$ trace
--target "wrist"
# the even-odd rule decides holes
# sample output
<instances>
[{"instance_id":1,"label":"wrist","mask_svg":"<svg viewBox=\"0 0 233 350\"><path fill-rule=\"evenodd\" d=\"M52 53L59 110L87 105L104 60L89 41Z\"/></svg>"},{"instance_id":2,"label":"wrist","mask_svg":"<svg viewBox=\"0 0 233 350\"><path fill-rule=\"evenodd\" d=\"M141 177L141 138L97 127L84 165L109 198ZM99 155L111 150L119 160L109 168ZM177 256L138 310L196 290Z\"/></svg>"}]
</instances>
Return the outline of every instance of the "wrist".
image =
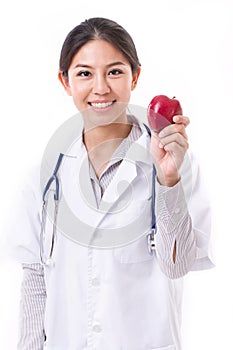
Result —
<instances>
[{"instance_id":1,"label":"wrist","mask_svg":"<svg viewBox=\"0 0 233 350\"><path fill-rule=\"evenodd\" d=\"M157 180L160 185L168 187L172 187L176 185L180 180L180 176L179 173L175 174L171 176L165 176L157 173Z\"/></svg>"}]
</instances>

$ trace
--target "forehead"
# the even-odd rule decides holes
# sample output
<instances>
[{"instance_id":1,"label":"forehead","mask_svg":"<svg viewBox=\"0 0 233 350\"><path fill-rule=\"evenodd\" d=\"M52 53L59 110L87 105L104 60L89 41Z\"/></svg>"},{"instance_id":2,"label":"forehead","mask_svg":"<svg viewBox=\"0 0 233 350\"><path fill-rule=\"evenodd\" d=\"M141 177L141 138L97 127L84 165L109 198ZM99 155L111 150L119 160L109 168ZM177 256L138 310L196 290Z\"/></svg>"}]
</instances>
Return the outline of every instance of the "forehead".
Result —
<instances>
[{"instance_id":1,"label":"forehead","mask_svg":"<svg viewBox=\"0 0 233 350\"><path fill-rule=\"evenodd\" d=\"M110 43L104 40L100 39L94 39L96 40L91 40L82 46L74 56L71 63L71 67L79 63L90 65L95 65L100 63L108 65L112 62L119 61L125 64L130 65L128 61L125 57L120 50Z\"/></svg>"}]
</instances>

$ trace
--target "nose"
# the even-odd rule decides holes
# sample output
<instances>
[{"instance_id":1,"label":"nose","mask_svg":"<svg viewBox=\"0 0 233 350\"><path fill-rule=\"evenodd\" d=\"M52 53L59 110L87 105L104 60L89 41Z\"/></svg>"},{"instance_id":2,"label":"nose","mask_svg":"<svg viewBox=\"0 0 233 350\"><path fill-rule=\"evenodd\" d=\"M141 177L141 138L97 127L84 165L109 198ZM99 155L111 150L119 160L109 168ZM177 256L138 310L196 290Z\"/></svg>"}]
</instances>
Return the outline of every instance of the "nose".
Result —
<instances>
[{"instance_id":1,"label":"nose","mask_svg":"<svg viewBox=\"0 0 233 350\"><path fill-rule=\"evenodd\" d=\"M108 83L107 78L105 75L100 74L96 74L93 81L93 93L99 95L104 95L110 92L110 88Z\"/></svg>"}]
</instances>

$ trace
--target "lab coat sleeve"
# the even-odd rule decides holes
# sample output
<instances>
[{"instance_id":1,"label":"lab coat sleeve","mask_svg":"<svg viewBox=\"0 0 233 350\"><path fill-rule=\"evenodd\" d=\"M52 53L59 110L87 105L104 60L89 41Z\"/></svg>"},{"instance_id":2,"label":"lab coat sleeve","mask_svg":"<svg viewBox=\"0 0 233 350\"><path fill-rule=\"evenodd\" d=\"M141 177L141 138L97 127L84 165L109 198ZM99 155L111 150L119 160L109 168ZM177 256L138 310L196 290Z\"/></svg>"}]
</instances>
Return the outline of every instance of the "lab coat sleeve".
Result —
<instances>
[{"instance_id":1,"label":"lab coat sleeve","mask_svg":"<svg viewBox=\"0 0 233 350\"><path fill-rule=\"evenodd\" d=\"M190 152L189 157L191 163L192 175L192 190L190 195L186 195L186 200L188 208L192 221L192 227L195 235L196 241L196 257L193 265L191 270L197 270L195 271L207 269L215 267L213 251L213 235L212 214L211 199L209 189L205 178L203 174L196 158L194 154ZM185 189L185 182L183 186Z\"/></svg>"},{"instance_id":2,"label":"lab coat sleeve","mask_svg":"<svg viewBox=\"0 0 233 350\"><path fill-rule=\"evenodd\" d=\"M181 277L188 273L194 263L196 251L196 244L195 235L192 226L191 218L188 211L181 183L180 182L171 188L160 186L157 182L157 210L156 214L157 218L157 229L156 244L158 260L162 270L168 277L173 279ZM174 247L176 247L176 251L175 258L173 255Z\"/></svg>"},{"instance_id":3,"label":"lab coat sleeve","mask_svg":"<svg viewBox=\"0 0 233 350\"><path fill-rule=\"evenodd\" d=\"M17 192L14 196L14 200L6 219L5 226L5 247L7 255L20 263L26 263L31 264L36 263L40 263L40 244L39 246L41 223L41 211L42 205L40 185L40 166L33 168L27 176L25 176L18 188Z\"/></svg>"},{"instance_id":4,"label":"lab coat sleeve","mask_svg":"<svg viewBox=\"0 0 233 350\"><path fill-rule=\"evenodd\" d=\"M203 185L198 165L191 152L186 158L181 169L181 181L172 188L162 186L157 183L156 188L156 198L157 196L156 206L157 226L158 230L156 238L156 243L158 259L162 270L169 278L178 278L183 276L191 270L198 270L210 268L214 266L211 255L210 247L211 225L211 212L207 194ZM176 257L174 261L173 257L173 251L176 243Z\"/></svg>"}]
</instances>

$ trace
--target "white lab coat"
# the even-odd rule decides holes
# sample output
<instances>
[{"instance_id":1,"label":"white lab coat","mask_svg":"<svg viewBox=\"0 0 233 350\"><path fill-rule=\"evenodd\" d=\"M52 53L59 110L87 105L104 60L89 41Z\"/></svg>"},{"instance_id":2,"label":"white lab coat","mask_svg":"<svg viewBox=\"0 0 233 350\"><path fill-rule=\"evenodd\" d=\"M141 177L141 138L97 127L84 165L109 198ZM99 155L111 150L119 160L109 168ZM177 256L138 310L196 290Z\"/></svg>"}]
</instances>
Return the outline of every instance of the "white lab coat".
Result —
<instances>
[{"instance_id":1,"label":"white lab coat","mask_svg":"<svg viewBox=\"0 0 233 350\"><path fill-rule=\"evenodd\" d=\"M183 279L168 279L160 269L157 256L149 254L147 244L147 234L150 230L151 204L151 159L148 155L149 137L146 130L135 144L137 152L131 148L120 166L119 170L104 194L102 204L97 208L89 177L87 155L80 138L72 146L64 160L60 173L62 193L59 210L57 235L53 257L53 263L45 267L45 275L47 298L45 320L45 330L47 337L45 350L85 350L89 349L104 350L181 350L180 329ZM197 241L197 256L192 270L212 267L209 242L210 234L210 211L200 179L197 165L192 158L192 171L190 172L194 186L187 186L189 182L184 172L182 178L189 208ZM39 245L41 198L40 181L43 189L46 177L44 169L47 159L42 166L42 176L34 175L32 188L27 194L27 215L20 214L20 228L17 224L20 234L14 237L14 253L21 262L31 263L40 262ZM52 226L49 219L46 228L46 237L51 237ZM113 228L108 239L107 233ZM115 242L113 234L118 235ZM86 185L81 185L84 178ZM119 183L123 184L119 190Z\"/></svg>"}]
</instances>

